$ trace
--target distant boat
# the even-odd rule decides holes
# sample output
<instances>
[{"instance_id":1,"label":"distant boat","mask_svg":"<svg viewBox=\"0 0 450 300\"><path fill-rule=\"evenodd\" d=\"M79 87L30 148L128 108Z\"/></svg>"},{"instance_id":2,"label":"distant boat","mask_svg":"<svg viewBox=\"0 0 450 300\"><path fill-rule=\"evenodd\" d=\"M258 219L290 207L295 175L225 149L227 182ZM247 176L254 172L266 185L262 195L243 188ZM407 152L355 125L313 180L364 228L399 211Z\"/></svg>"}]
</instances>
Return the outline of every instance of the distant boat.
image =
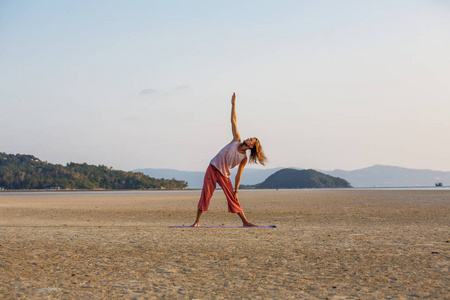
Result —
<instances>
[{"instance_id":1,"label":"distant boat","mask_svg":"<svg viewBox=\"0 0 450 300\"><path fill-rule=\"evenodd\" d=\"M443 185L443 183L442 182L439 182L435 183L435 186L438 187L442 187Z\"/></svg>"}]
</instances>

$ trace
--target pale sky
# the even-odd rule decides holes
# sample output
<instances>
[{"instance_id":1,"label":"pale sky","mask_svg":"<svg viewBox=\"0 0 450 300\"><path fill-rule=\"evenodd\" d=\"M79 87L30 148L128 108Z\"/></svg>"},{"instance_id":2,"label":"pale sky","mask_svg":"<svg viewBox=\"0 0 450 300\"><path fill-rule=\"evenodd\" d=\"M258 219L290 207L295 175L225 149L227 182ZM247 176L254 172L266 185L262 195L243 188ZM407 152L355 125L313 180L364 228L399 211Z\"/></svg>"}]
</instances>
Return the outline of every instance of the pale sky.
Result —
<instances>
[{"instance_id":1,"label":"pale sky","mask_svg":"<svg viewBox=\"0 0 450 300\"><path fill-rule=\"evenodd\" d=\"M193 171L204 171L212 157L232 139L230 121L230 99L233 92L237 94L238 128L243 139L255 136L259 138L270 161L266 168L287 167L354 170L377 164L450 171L450 0L304 1L42 1L0 0L0 152L30 154L52 163L84 162L126 170L138 168L168 168Z\"/></svg>"}]
</instances>

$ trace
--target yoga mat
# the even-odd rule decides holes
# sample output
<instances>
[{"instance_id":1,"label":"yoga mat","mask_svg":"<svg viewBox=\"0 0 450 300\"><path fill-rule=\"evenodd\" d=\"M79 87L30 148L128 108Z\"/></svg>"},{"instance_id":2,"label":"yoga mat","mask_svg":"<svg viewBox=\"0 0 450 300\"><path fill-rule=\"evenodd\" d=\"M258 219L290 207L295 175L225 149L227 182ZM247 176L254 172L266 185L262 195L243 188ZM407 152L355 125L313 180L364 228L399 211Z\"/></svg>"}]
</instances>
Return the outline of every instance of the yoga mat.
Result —
<instances>
[{"instance_id":1,"label":"yoga mat","mask_svg":"<svg viewBox=\"0 0 450 300\"><path fill-rule=\"evenodd\" d=\"M172 225L174 226L170 226L170 228L276 228L276 225L272 225L253 227L235 226L201 226L195 227L179 225Z\"/></svg>"}]
</instances>

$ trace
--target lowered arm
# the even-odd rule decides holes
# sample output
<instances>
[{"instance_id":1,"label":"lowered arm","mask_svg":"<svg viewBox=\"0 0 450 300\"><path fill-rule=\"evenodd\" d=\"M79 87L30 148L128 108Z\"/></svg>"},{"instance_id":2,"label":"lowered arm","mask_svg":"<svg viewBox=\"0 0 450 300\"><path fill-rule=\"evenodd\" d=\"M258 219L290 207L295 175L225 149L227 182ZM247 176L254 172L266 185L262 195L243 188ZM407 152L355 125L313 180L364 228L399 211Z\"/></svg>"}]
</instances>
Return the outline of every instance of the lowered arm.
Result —
<instances>
[{"instance_id":1,"label":"lowered arm","mask_svg":"<svg viewBox=\"0 0 450 300\"><path fill-rule=\"evenodd\" d=\"M236 198L238 198L237 196L238 190L240 183L243 170L247 163L248 159L246 156L241 162L238 169L235 179L235 194Z\"/></svg>"}]
</instances>

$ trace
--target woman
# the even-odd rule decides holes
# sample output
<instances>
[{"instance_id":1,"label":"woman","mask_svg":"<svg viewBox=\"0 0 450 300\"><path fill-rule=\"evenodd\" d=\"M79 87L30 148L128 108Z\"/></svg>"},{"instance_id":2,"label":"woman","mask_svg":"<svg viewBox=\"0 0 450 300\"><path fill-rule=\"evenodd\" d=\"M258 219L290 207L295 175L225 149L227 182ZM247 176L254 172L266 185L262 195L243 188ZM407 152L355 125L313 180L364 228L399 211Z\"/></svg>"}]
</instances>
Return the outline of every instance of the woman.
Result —
<instances>
[{"instance_id":1,"label":"woman","mask_svg":"<svg viewBox=\"0 0 450 300\"><path fill-rule=\"evenodd\" d=\"M221 186L226 196L228 203L228 211L232 213L237 213L241 219L244 227L254 226L258 226L249 222L246 217L238 200L238 190L243 170L248 161L251 163L259 163L264 165L267 159L257 138L249 138L242 142L237 127L237 121L235 107L236 96L233 92L231 103L232 104L231 117L233 140L227 145L212 159L204 177L204 181L200 201L199 199L196 222L191 227L198 227L202 213L208 210L209 204L217 183ZM239 164L238 171L235 178L235 187L234 192L230 177L230 170ZM250 150L250 158L248 159L246 154L246 150Z\"/></svg>"}]
</instances>

